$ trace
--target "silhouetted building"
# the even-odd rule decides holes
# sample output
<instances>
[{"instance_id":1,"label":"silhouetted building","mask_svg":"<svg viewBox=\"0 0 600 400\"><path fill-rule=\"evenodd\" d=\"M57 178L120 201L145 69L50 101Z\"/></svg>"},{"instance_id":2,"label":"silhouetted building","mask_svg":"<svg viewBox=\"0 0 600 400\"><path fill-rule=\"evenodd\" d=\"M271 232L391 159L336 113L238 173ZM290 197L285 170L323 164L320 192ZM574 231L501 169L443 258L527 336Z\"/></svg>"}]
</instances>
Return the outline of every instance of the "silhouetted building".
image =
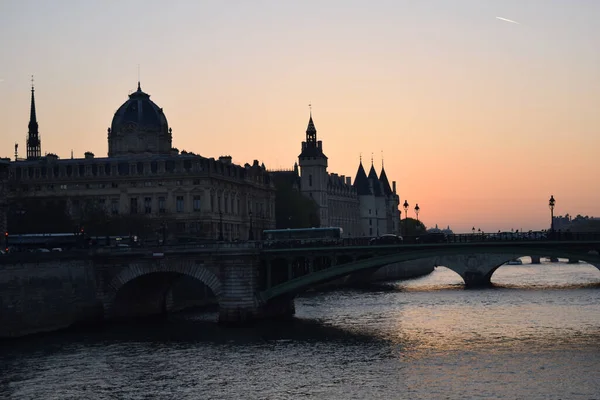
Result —
<instances>
[{"instance_id":1,"label":"silhouetted building","mask_svg":"<svg viewBox=\"0 0 600 400\"><path fill-rule=\"evenodd\" d=\"M359 165L354 183L356 188L360 204L360 213L361 229L364 234L370 236L380 236L381 234L390 233L399 234L400 228L399 222L400 218L399 205L399 197L396 192L396 181L391 182L393 187L390 186L383 164L380 175L378 178L372 160L370 170L368 175L366 175L361 159Z\"/></svg>"},{"instance_id":2,"label":"silhouetted building","mask_svg":"<svg viewBox=\"0 0 600 400\"><path fill-rule=\"evenodd\" d=\"M36 199L40 204L66 198L70 215L77 221L88 209L100 209L112 216L131 215L145 216L156 228L164 226L169 235L188 235L216 239L222 235L225 240L248 239L252 225L254 237L259 237L262 230L275 227L275 191L269 173L258 161L242 166L234 164L231 157L207 158L190 152L180 151L172 147L172 133L163 110L150 100L150 96L142 91L138 81L138 88L117 111L108 130L108 157L96 158L92 152L86 152L84 158L61 159L52 153L42 157L32 88L31 115L27 148L27 159L10 163L10 200L17 203L25 199Z\"/></svg>"},{"instance_id":3,"label":"silhouetted building","mask_svg":"<svg viewBox=\"0 0 600 400\"><path fill-rule=\"evenodd\" d=\"M8 173L10 165L10 159L0 159L0 231L3 235L7 230L7 214L8 210L7 195Z\"/></svg>"},{"instance_id":4,"label":"silhouetted building","mask_svg":"<svg viewBox=\"0 0 600 400\"><path fill-rule=\"evenodd\" d=\"M554 216L553 225L555 230L559 231L583 232L600 231L600 218L596 218L588 216L577 215L574 217L568 214L564 216Z\"/></svg>"},{"instance_id":5,"label":"silhouetted building","mask_svg":"<svg viewBox=\"0 0 600 400\"><path fill-rule=\"evenodd\" d=\"M288 171L271 171L275 174L284 174L287 179L297 182L301 193L315 201L319 209L319 213L322 226L338 226L344 228L344 234L349 237L377 236L387 233L399 233L399 197L396 193L396 182L390 185L383 166L379 177L372 165L368 177L365 172L361 160L353 185L350 177L327 172L328 159L323 150L322 141L317 140L317 133L311 113L306 132L306 139L302 143L301 151L298 164L294 164L293 174Z\"/></svg>"}]
</instances>

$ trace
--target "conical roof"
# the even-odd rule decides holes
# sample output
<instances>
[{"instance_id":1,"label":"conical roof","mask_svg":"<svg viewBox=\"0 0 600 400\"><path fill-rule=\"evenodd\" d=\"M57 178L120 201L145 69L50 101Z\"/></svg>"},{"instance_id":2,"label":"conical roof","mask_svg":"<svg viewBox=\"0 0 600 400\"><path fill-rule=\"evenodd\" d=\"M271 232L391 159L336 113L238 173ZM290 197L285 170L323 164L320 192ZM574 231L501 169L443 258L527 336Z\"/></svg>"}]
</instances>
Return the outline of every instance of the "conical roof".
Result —
<instances>
[{"instance_id":1,"label":"conical roof","mask_svg":"<svg viewBox=\"0 0 600 400\"><path fill-rule=\"evenodd\" d=\"M385 195L390 195L393 193L388 179L384 169L382 165L382 169L379 177L379 181L380 181L383 188L383 191Z\"/></svg>"},{"instance_id":2,"label":"conical roof","mask_svg":"<svg viewBox=\"0 0 600 400\"><path fill-rule=\"evenodd\" d=\"M308 134L314 134L316 139L316 136L317 132L312 118L312 114L311 112L309 119L309 121L306 132Z\"/></svg>"},{"instance_id":3,"label":"conical roof","mask_svg":"<svg viewBox=\"0 0 600 400\"><path fill-rule=\"evenodd\" d=\"M374 167L372 163L368 177L368 179L373 188L373 194L378 197L383 196L383 189L376 172Z\"/></svg>"},{"instance_id":4,"label":"conical roof","mask_svg":"<svg viewBox=\"0 0 600 400\"><path fill-rule=\"evenodd\" d=\"M367 176L361 161L359 165L353 186L356 188L358 195L368 195L372 194Z\"/></svg>"}]
</instances>

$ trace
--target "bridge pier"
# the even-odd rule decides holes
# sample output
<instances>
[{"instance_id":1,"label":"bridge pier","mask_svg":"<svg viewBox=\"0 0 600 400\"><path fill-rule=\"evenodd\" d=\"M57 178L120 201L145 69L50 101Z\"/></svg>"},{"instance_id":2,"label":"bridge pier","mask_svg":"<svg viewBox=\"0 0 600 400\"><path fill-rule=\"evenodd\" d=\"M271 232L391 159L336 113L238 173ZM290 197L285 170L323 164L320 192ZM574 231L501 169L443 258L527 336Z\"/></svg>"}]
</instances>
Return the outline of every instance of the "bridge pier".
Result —
<instances>
[{"instance_id":1,"label":"bridge pier","mask_svg":"<svg viewBox=\"0 0 600 400\"><path fill-rule=\"evenodd\" d=\"M264 302L258 298L260 258L256 257L235 257L228 259L224 259L220 266L222 273L221 294L219 298L219 323L229 325L245 324L255 320L275 318L289 318L295 314L295 309L293 297L283 296Z\"/></svg>"},{"instance_id":2,"label":"bridge pier","mask_svg":"<svg viewBox=\"0 0 600 400\"><path fill-rule=\"evenodd\" d=\"M465 271L462 277L465 283L465 288L477 288L488 287L492 286L490 276L481 272L477 271Z\"/></svg>"}]
</instances>

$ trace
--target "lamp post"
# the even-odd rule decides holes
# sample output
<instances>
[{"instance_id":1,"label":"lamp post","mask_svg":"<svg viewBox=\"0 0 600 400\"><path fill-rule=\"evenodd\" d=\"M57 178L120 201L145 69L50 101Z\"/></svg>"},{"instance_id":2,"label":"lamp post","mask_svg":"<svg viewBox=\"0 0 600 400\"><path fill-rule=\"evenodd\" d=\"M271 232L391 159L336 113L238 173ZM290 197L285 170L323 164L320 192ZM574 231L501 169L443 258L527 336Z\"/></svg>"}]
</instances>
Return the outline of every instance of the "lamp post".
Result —
<instances>
[{"instance_id":1,"label":"lamp post","mask_svg":"<svg viewBox=\"0 0 600 400\"><path fill-rule=\"evenodd\" d=\"M475 227L473 227L472 230L473 236L475 233Z\"/></svg>"},{"instance_id":2,"label":"lamp post","mask_svg":"<svg viewBox=\"0 0 600 400\"><path fill-rule=\"evenodd\" d=\"M408 211L409 205L406 199L404 203L403 202L403 207L405 211L405 219L404 230L404 234L407 235L408 233L408 220L407 222L408 215Z\"/></svg>"},{"instance_id":3,"label":"lamp post","mask_svg":"<svg viewBox=\"0 0 600 400\"><path fill-rule=\"evenodd\" d=\"M223 227L222 212L223 211L219 210L220 229L219 236L219 241L223 241L224 240L223 233Z\"/></svg>"},{"instance_id":4,"label":"lamp post","mask_svg":"<svg viewBox=\"0 0 600 400\"><path fill-rule=\"evenodd\" d=\"M553 212L555 205L555 200L552 194L549 200L549 206L551 213L551 229L552 235L554 232L554 221Z\"/></svg>"},{"instance_id":5,"label":"lamp post","mask_svg":"<svg viewBox=\"0 0 600 400\"><path fill-rule=\"evenodd\" d=\"M418 204L418 202L415 206L414 210L416 215L416 220L419 221L419 214L420 208Z\"/></svg>"},{"instance_id":6,"label":"lamp post","mask_svg":"<svg viewBox=\"0 0 600 400\"><path fill-rule=\"evenodd\" d=\"M250 223L250 227L248 239L250 240L254 240L253 228L252 211L249 211Z\"/></svg>"},{"instance_id":7,"label":"lamp post","mask_svg":"<svg viewBox=\"0 0 600 400\"><path fill-rule=\"evenodd\" d=\"M402 210L399 210L399 227L398 231L399 229L399 234L402 235L404 234L402 228Z\"/></svg>"}]
</instances>

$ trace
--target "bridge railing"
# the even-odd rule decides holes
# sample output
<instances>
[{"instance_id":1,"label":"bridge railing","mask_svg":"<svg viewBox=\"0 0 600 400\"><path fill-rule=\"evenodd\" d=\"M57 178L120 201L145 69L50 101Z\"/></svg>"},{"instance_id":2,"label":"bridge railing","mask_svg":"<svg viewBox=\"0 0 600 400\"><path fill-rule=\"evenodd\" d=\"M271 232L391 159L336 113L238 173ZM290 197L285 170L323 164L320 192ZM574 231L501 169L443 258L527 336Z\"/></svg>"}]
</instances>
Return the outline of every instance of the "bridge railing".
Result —
<instances>
[{"instance_id":1,"label":"bridge railing","mask_svg":"<svg viewBox=\"0 0 600 400\"><path fill-rule=\"evenodd\" d=\"M370 237L361 238L347 238L340 241L334 241L323 243L303 243L299 241L292 241L277 243L270 243L262 241L212 242L173 244L127 247L95 247L87 249L73 249L69 251L41 253L31 253L25 252L11 253L0 256L0 265L8 265L18 263L70 259L80 259L96 255L108 255L129 254L133 256L138 255L154 255L158 256L167 252L184 251L189 250L202 252L221 251L230 251L248 249L285 249L315 247L349 247L366 246L372 244ZM403 242L394 246L442 243L471 243L526 242L550 241L555 242L600 241L600 232L546 232L542 235L528 232L511 234L497 233L454 234L442 236L436 236L435 242L428 239L426 235L410 237L405 237Z\"/></svg>"},{"instance_id":2,"label":"bridge railing","mask_svg":"<svg viewBox=\"0 0 600 400\"><path fill-rule=\"evenodd\" d=\"M533 242L542 241L596 241L600 240L600 232L575 232L550 231L541 233L539 232L506 233L508 232L492 233L458 234L447 235L446 242L451 243L493 242L502 242L525 241Z\"/></svg>"},{"instance_id":3,"label":"bridge railing","mask_svg":"<svg viewBox=\"0 0 600 400\"><path fill-rule=\"evenodd\" d=\"M204 250L209 251L234 249L260 249L263 245L261 241L247 241L245 242L232 242L196 243L176 244L154 245L116 248L114 247L102 247L94 249L93 252L97 254L108 253L147 252L159 253L183 250Z\"/></svg>"}]
</instances>

